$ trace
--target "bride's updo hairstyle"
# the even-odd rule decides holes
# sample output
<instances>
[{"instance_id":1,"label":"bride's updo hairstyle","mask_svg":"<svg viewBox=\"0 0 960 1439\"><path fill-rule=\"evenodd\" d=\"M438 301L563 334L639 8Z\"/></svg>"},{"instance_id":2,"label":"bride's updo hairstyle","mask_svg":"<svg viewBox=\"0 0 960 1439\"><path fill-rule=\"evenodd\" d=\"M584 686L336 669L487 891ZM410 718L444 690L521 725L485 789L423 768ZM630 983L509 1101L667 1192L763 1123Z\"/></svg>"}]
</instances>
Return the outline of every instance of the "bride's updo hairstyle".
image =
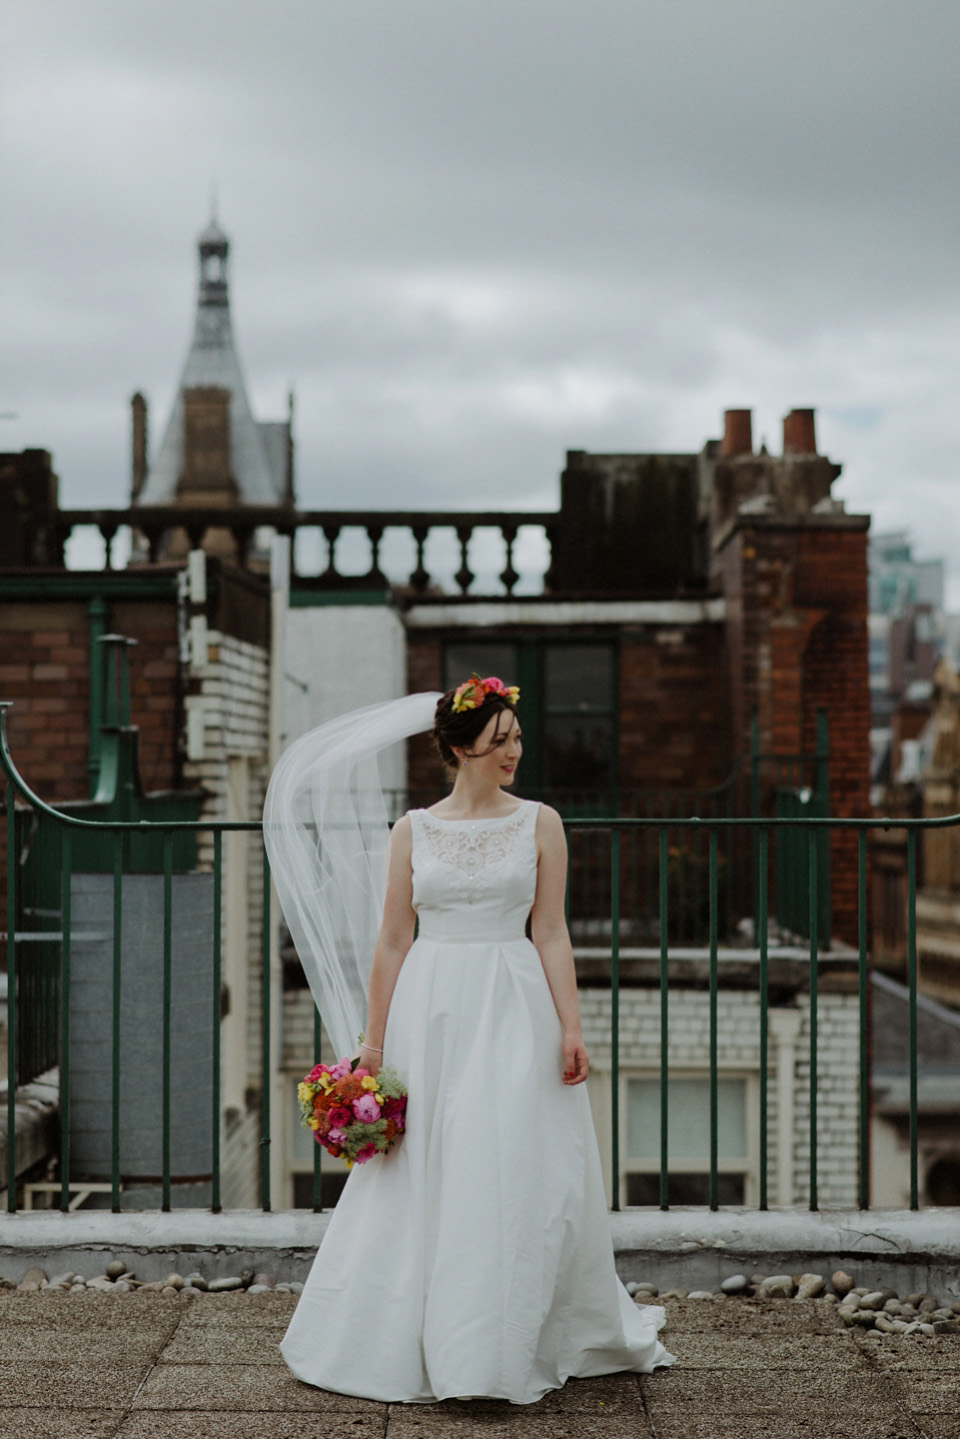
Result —
<instances>
[{"instance_id":1,"label":"bride's updo hairstyle","mask_svg":"<svg viewBox=\"0 0 960 1439\"><path fill-rule=\"evenodd\" d=\"M503 711L515 712L519 691L515 686L508 687L493 676L483 680L474 674L472 679L445 693L437 703L432 738L442 761L448 769L455 771L459 763L453 748L471 749L493 716Z\"/></svg>"}]
</instances>

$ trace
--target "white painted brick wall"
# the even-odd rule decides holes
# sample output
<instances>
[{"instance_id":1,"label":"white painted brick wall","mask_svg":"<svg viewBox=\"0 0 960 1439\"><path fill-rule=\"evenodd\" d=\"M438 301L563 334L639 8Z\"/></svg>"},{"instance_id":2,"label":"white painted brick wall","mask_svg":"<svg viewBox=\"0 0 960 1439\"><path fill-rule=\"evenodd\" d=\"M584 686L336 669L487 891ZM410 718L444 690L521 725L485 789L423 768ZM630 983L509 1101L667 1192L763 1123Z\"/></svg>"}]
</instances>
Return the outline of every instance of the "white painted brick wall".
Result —
<instances>
[{"instance_id":1,"label":"white painted brick wall","mask_svg":"<svg viewBox=\"0 0 960 1439\"><path fill-rule=\"evenodd\" d=\"M821 1207L855 1205L857 1199L859 1014L857 996L831 993L818 997L818 1196ZM718 998L718 1069L759 1074L759 995L752 991L731 991ZM623 989L620 995L620 1069L657 1070L660 1062L660 994L657 990ZM672 1069L709 1072L709 994L700 990L673 990L669 997L669 1062ZM809 1191L809 1054L810 1014L809 995L798 996L800 1022L793 1069L793 1101L794 1107L792 1203L806 1204ZM607 1109L605 1096L596 1097L601 1086L609 1086L611 997L609 990L580 990L580 999L585 1041L596 1066L601 1071L592 1082L595 1112L600 1116ZM768 1137L772 1156L780 1111L775 1037L771 1032L768 1045ZM768 1176L773 1185L773 1159Z\"/></svg>"},{"instance_id":2,"label":"white painted brick wall","mask_svg":"<svg viewBox=\"0 0 960 1439\"><path fill-rule=\"evenodd\" d=\"M199 699L203 714L203 758L184 762L184 778L206 790L202 818L227 819L228 767L232 757L245 756L250 760L246 815L253 820L261 815L267 779L269 684L269 656L264 648L213 630L209 632L207 664L191 669L191 678L199 681ZM253 834L248 848L246 929L248 937L248 1014L245 1050L250 1084L259 1088L261 964L262 938L262 846L259 837ZM259 1203L259 1115L249 1113L225 1134L222 1159L224 1204L236 1208ZM199 867L213 868L213 836L200 834Z\"/></svg>"}]
</instances>

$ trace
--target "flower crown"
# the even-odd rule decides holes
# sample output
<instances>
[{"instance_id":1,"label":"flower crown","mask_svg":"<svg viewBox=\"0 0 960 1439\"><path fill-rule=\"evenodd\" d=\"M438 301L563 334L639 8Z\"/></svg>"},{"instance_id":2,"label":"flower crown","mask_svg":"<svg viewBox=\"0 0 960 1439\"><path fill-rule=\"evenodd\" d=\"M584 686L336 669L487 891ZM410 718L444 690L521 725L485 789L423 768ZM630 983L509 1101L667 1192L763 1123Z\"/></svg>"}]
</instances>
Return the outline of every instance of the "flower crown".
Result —
<instances>
[{"instance_id":1,"label":"flower crown","mask_svg":"<svg viewBox=\"0 0 960 1439\"><path fill-rule=\"evenodd\" d=\"M508 687L497 677L490 677L482 679L475 672L470 679L462 684L455 690L452 702L453 712L461 713L478 708L484 703L488 694L495 694L501 696L514 706L519 698L519 689L516 685Z\"/></svg>"}]
</instances>

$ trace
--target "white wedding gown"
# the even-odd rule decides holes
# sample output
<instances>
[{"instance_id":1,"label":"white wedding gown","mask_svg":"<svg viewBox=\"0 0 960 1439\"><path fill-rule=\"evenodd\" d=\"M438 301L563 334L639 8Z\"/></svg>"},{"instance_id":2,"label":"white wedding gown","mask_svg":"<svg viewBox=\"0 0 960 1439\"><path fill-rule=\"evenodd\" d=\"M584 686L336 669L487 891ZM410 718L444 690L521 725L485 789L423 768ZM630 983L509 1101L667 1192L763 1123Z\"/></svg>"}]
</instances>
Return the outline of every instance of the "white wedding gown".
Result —
<instances>
[{"instance_id":1,"label":"white wedding gown","mask_svg":"<svg viewBox=\"0 0 960 1439\"><path fill-rule=\"evenodd\" d=\"M420 929L398 976L384 1038L384 1064L396 1070L409 1090L406 1133L390 1154L352 1169L280 1349L293 1374L313 1386L382 1401L427 1402L462 1396L485 1396L529 1404L572 1377L651 1369L674 1361L656 1337L665 1319L662 1308L635 1306L615 1274L598 1153L585 1086L563 1086L560 1025L538 953L523 932L537 887L536 803L526 801L509 817L475 822L440 820L423 810L412 811L414 894Z\"/></svg>"}]
</instances>

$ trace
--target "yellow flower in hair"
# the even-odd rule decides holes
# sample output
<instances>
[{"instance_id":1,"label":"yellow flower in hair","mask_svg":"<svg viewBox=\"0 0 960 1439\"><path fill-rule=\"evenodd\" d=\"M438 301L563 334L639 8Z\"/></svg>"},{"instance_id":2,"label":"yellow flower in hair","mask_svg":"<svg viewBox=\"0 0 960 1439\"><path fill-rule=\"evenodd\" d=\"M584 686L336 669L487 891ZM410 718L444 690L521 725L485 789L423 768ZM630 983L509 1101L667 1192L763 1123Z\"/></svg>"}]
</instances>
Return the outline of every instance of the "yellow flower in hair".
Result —
<instances>
[{"instance_id":1,"label":"yellow flower in hair","mask_svg":"<svg viewBox=\"0 0 960 1439\"><path fill-rule=\"evenodd\" d=\"M479 707L485 697L485 693L477 676L475 674L471 679L460 685L455 692L452 703L452 707L455 712L460 713Z\"/></svg>"},{"instance_id":2,"label":"yellow flower in hair","mask_svg":"<svg viewBox=\"0 0 960 1439\"><path fill-rule=\"evenodd\" d=\"M511 705L516 705L519 699L520 692L518 686L511 686L506 688L505 694L507 699Z\"/></svg>"}]
</instances>

